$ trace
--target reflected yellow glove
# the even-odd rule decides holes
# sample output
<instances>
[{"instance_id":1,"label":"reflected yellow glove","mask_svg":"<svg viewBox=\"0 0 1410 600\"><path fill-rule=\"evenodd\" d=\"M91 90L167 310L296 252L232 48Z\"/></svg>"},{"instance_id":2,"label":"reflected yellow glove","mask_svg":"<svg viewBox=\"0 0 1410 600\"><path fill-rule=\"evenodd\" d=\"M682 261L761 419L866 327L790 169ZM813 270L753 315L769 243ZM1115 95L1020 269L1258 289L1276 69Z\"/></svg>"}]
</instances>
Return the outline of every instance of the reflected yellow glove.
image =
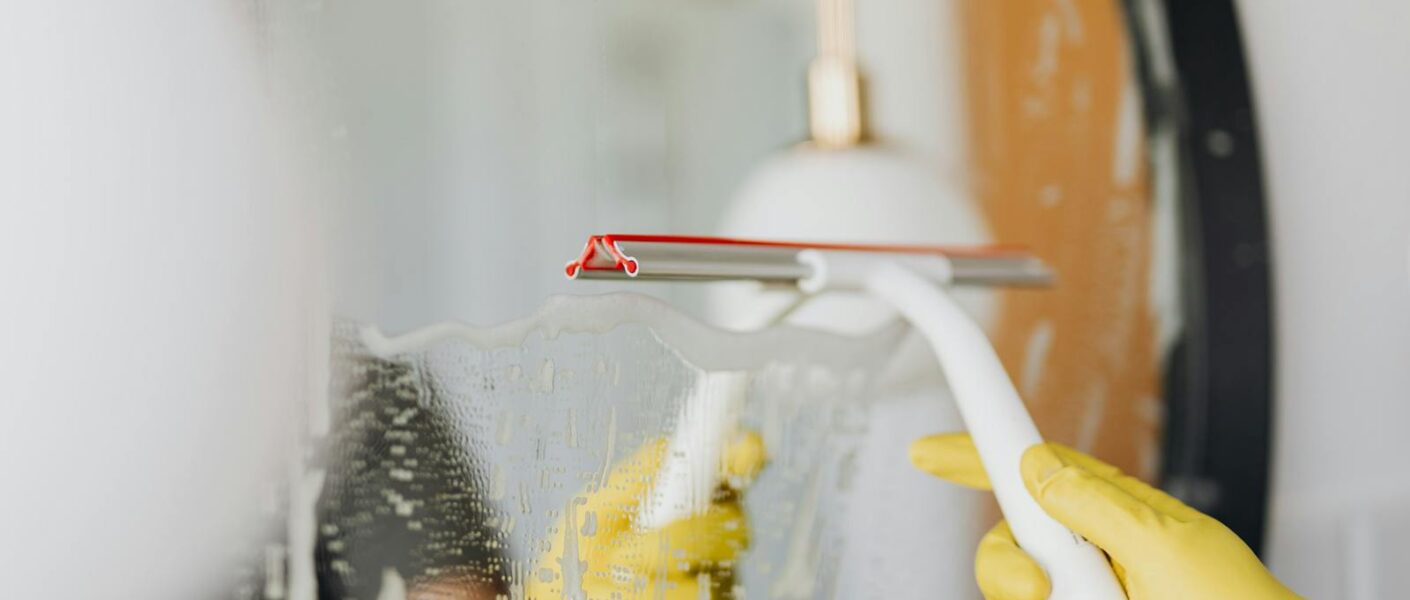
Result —
<instances>
[{"instance_id":1,"label":"reflected yellow glove","mask_svg":"<svg viewBox=\"0 0 1410 600\"><path fill-rule=\"evenodd\" d=\"M1269 573L1250 549L1229 528L1172 497L1088 455L1055 443L1031 446L1022 457L1021 472L1028 491L1048 514L1105 551L1131 600L1185 600L1202 599L1281 600L1299 598ZM987 600L1045 600L1051 588L1043 570L1017 545L1006 523L1001 522L981 540L976 557L976 579ZM968 434L942 434L922 438L911 445L909 458L917 468L961 485L988 491L990 484Z\"/></svg>"},{"instance_id":2,"label":"reflected yellow glove","mask_svg":"<svg viewBox=\"0 0 1410 600\"><path fill-rule=\"evenodd\" d=\"M739 492L765 464L763 440L755 433L746 433L728 448L723 466L726 478L708 511L654 530L639 531L634 524L639 508L659 471L667 444L664 439L649 443L616 465L600 488L591 487L575 499L551 532L550 547L541 554L527 577L526 596L532 600L552 600L581 597L565 591L565 583L578 579L588 600L699 599L704 588L712 598L730 598L734 584L734 560L749 545L749 530L739 502ZM564 560L576 553L577 561Z\"/></svg>"}]
</instances>

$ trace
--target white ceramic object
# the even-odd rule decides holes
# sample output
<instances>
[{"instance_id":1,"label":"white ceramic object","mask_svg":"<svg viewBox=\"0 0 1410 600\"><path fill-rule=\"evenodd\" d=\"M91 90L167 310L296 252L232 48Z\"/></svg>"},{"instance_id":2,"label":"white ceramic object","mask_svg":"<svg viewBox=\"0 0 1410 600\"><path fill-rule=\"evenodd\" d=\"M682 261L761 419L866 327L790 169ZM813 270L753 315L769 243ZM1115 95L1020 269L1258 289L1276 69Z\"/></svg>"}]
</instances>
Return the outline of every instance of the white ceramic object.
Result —
<instances>
[{"instance_id":1,"label":"white ceramic object","mask_svg":"<svg viewBox=\"0 0 1410 600\"><path fill-rule=\"evenodd\" d=\"M987 227L965 192L932 176L933 168L897 147L865 146L842 150L821 150L802 145L763 164L744 185L726 212L717 233L732 237L807 241L973 245L990 242ZM712 322L727 328L747 330L758 327L799 297L793 289L762 289L756 283L714 285L708 293L707 313ZM897 317L894 309L873 298L859 295L814 298L787 318L791 324L847 333L867 332ZM993 314L992 293L984 290L961 290L956 294L967 310L985 324Z\"/></svg>"}]
</instances>

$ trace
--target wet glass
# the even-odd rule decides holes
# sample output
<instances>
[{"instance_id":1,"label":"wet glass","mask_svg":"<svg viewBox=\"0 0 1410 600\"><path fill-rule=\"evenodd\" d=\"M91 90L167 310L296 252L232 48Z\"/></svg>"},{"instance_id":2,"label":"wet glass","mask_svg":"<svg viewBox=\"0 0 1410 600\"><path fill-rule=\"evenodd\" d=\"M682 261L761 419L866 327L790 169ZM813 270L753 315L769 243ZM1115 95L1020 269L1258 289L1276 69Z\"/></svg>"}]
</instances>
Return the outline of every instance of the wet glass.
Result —
<instances>
[{"instance_id":1,"label":"wet glass","mask_svg":"<svg viewBox=\"0 0 1410 600\"><path fill-rule=\"evenodd\" d=\"M752 433L762 439L767 457L758 473L744 481L721 481L716 502L740 500L747 543L735 557L708 565L741 597L825 598L836 585L846 544L843 533L854 460L876 404L875 384L904 330L896 326L859 339L783 327L752 335L715 331L645 296L621 295L557 298L533 318L487 329L448 324L392 338L345 322L336 331L330 432L316 441L308 470L323 473L315 509L317 578L323 597L385 598L389 594L446 594L453 598L533 597L534 584L565 583L565 598L596 571L617 569L611 560L587 560L576 576L544 557L567 546L586 557L620 541L608 538L607 512L593 498L624 490L616 474L646 449L664 444L690 427L688 402L704 402L696 386L708 373L735 372L747 380L732 439ZM622 588L675 585L638 570ZM646 486L633 486L628 502L643 500L660 478L648 468ZM691 529L691 537L673 553L727 531ZM659 597L646 588L639 597Z\"/></svg>"}]
</instances>

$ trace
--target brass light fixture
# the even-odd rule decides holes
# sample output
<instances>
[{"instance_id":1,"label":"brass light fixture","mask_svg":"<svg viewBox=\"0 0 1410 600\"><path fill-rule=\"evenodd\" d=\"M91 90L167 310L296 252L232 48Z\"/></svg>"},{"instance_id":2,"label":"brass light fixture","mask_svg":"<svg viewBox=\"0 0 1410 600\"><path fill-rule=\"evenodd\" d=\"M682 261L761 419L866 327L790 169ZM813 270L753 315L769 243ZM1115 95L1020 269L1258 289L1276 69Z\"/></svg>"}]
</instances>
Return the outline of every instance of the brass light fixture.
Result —
<instances>
[{"instance_id":1,"label":"brass light fixture","mask_svg":"<svg viewBox=\"0 0 1410 600\"><path fill-rule=\"evenodd\" d=\"M810 130L813 143L820 148L839 149L854 147L860 143L864 133L861 102L861 78L857 64L853 0L818 0L818 55L811 64L808 72Z\"/></svg>"}]
</instances>

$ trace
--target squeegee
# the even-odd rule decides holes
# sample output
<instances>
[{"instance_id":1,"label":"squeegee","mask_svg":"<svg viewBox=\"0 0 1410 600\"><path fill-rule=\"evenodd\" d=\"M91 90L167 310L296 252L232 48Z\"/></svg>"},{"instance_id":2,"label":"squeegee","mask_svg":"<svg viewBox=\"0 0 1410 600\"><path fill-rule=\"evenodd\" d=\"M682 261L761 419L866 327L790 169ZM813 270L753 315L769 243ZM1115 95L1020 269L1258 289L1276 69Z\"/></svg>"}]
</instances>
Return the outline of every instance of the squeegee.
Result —
<instances>
[{"instance_id":1,"label":"squeegee","mask_svg":"<svg viewBox=\"0 0 1410 600\"><path fill-rule=\"evenodd\" d=\"M591 236L579 257L567 264L566 275L572 279L715 281L741 280L793 286L806 295L833 293L866 293L890 304L928 340L954 393L959 412L974 441L1000 507L1018 542L1048 572L1054 600L1113 600L1126 598L1103 552L1047 515L1025 489L1019 469L1024 450L1044 441L984 331L950 297L944 288L951 285L1042 286L1052 282L1052 273L1041 260L1016 247L953 247L816 243L654 235L607 234ZM651 529L704 510L718 482L719 459L748 386L740 373L707 374L686 399L654 490L643 502L637 526Z\"/></svg>"}]
</instances>

